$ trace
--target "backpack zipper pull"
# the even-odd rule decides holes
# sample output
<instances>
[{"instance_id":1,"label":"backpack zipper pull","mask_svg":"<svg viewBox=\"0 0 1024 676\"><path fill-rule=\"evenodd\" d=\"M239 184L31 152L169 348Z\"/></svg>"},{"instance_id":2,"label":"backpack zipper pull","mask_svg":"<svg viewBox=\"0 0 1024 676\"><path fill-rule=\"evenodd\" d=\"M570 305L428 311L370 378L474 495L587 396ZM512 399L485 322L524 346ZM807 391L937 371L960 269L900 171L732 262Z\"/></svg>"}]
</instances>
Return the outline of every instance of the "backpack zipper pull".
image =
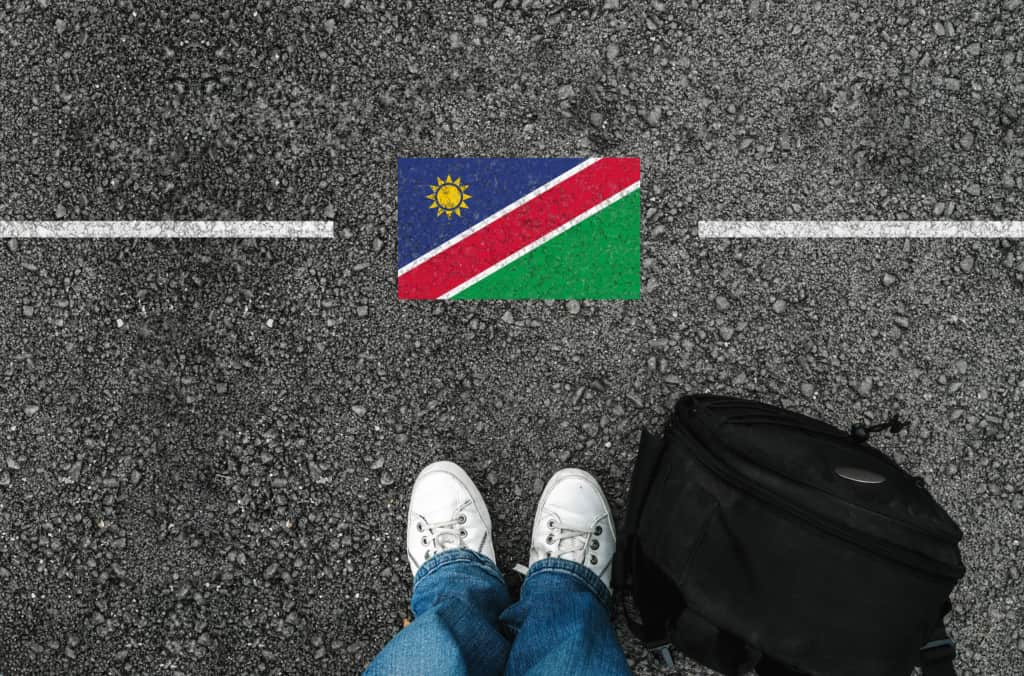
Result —
<instances>
[{"instance_id":1,"label":"backpack zipper pull","mask_svg":"<svg viewBox=\"0 0 1024 676\"><path fill-rule=\"evenodd\" d=\"M674 668L674 661L671 652L669 643L664 643L650 648L650 652L662 660L665 666L670 669Z\"/></svg>"},{"instance_id":2,"label":"backpack zipper pull","mask_svg":"<svg viewBox=\"0 0 1024 676\"><path fill-rule=\"evenodd\" d=\"M908 426L906 422L900 420L898 414L893 414L887 421L871 426L867 426L862 423L857 423L851 426L850 435L859 443L866 442L870 437L872 433L887 429L893 434L897 433Z\"/></svg>"}]
</instances>

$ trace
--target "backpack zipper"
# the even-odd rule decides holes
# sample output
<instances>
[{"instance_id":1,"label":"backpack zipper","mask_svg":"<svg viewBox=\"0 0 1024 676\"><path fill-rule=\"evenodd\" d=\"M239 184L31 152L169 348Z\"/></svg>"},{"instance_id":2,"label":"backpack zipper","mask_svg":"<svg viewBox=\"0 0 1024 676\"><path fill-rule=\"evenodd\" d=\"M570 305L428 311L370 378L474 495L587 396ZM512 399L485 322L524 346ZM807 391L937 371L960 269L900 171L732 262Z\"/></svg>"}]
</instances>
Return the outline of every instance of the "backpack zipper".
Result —
<instances>
[{"instance_id":1,"label":"backpack zipper","mask_svg":"<svg viewBox=\"0 0 1024 676\"><path fill-rule=\"evenodd\" d=\"M874 457L903 472L902 468L889 457L874 447L864 443L867 439L860 439L853 433L848 433L826 424L815 421L816 425L804 424L787 416L778 416L767 414L742 414L723 419L728 423L763 424L772 424L809 432L849 442Z\"/></svg>"},{"instance_id":2,"label":"backpack zipper","mask_svg":"<svg viewBox=\"0 0 1024 676\"><path fill-rule=\"evenodd\" d=\"M861 443L868 441L871 433L889 428L895 434L909 424L900 420L897 415L891 416L889 420L879 425L869 426L860 423L852 425L849 432L844 432L825 422L770 405L724 397L717 397L701 399L695 397L690 408L695 408L695 404L699 403L707 409L741 408L751 412L739 413L729 416L722 416L730 422L751 421L769 423L814 432L824 435ZM903 471L894 461L873 447L865 446L872 454Z\"/></svg>"}]
</instances>

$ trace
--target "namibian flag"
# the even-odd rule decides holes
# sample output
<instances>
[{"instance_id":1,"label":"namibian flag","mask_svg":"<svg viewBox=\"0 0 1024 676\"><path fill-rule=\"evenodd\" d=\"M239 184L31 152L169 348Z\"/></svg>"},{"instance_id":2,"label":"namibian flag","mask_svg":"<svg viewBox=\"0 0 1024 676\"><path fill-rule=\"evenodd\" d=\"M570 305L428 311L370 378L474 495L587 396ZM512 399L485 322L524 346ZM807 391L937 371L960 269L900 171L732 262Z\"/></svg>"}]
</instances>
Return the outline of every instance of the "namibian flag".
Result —
<instances>
[{"instance_id":1,"label":"namibian flag","mask_svg":"<svg viewBox=\"0 0 1024 676\"><path fill-rule=\"evenodd\" d=\"M398 297L408 299L638 298L640 293L640 162L639 158L399 158L398 163Z\"/></svg>"}]
</instances>

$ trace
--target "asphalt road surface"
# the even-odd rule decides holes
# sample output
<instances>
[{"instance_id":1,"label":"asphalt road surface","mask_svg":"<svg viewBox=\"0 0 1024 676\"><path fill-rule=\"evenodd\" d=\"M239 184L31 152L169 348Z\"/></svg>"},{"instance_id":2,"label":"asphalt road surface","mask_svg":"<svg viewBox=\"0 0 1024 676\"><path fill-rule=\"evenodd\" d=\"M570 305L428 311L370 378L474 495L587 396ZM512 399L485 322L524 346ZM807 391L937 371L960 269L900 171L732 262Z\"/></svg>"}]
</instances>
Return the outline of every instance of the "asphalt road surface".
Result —
<instances>
[{"instance_id":1,"label":"asphalt road surface","mask_svg":"<svg viewBox=\"0 0 1024 676\"><path fill-rule=\"evenodd\" d=\"M334 219L336 239L318 241L6 240L0 246L0 669L4 676L45 673L353 673L365 665L408 616L409 575L402 545L407 493L420 466L439 458L455 459L478 481L494 515L498 560L505 570L526 559L534 503L550 472L569 464L592 471L621 511L640 427L657 427L676 396L689 390L755 396L845 425L901 413L912 427L879 445L927 484L963 528L967 575L955 593L951 623L961 675L1024 674L1024 245L1017 240L707 241L695 237L700 218L1024 218L1024 7L1021 0L870 3L547 1L429 2L66 2L34 0L0 6L0 219ZM643 163L643 296L638 302L398 302L396 298L396 156L639 156ZM620 623L620 635L638 674L660 671ZM677 673L704 673L682 662Z\"/></svg>"}]
</instances>

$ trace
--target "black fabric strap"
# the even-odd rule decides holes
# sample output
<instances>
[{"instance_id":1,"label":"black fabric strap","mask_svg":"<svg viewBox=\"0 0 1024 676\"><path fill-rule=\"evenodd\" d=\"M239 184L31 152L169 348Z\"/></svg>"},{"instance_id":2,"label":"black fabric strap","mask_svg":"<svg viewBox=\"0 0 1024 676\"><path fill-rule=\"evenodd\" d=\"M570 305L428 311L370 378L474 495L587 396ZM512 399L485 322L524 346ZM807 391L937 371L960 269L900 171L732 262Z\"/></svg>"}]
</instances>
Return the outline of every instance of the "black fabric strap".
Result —
<instances>
[{"instance_id":1,"label":"black fabric strap","mask_svg":"<svg viewBox=\"0 0 1024 676\"><path fill-rule=\"evenodd\" d=\"M619 532L619 541L613 568L613 588L622 590L629 587L635 561L636 535L645 502L663 449L662 440L642 429L637 457L631 479L625 520Z\"/></svg>"},{"instance_id":2,"label":"black fabric strap","mask_svg":"<svg viewBox=\"0 0 1024 676\"><path fill-rule=\"evenodd\" d=\"M641 515L658 465L660 461L663 449L663 440L642 429L639 445L639 449L631 480L627 513L624 526L624 530L631 533L635 533L639 525Z\"/></svg>"},{"instance_id":3,"label":"black fabric strap","mask_svg":"<svg viewBox=\"0 0 1024 676\"><path fill-rule=\"evenodd\" d=\"M737 636L721 629L690 609L683 609L671 631L672 642L683 650L686 655L701 663L729 676L749 673L761 659L761 653Z\"/></svg>"},{"instance_id":4,"label":"black fabric strap","mask_svg":"<svg viewBox=\"0 0 1024 676\"><path fill-rule=\"evenodd\" d=\"M635 596L634 576L638 566L639 548L637 532L645 503L663 451L662 439L642 429L637 457L632 473L625 519L618 533L617 549L613 566L612 586L625 619L632 633L651 650L667 645L667 629L661 623L641 616L642 621L631 616L625 606L625 591L633 591Z\"/></svg>"},{"instance_id":5,"label":"black fabric strap","mask_svg":"<svg viewBox=\"0 0 1024 676\"><path fill-rule=\"evenodd\" d=\"M957 676L953 664L956 653L954 642L950 639L946 631L944 624L941 620L930 636L928 641L921 647L919 662L923 676ZM948 611L949 607L947 603L947 607L943 614Z\"/></svg>"}]
</instances>

